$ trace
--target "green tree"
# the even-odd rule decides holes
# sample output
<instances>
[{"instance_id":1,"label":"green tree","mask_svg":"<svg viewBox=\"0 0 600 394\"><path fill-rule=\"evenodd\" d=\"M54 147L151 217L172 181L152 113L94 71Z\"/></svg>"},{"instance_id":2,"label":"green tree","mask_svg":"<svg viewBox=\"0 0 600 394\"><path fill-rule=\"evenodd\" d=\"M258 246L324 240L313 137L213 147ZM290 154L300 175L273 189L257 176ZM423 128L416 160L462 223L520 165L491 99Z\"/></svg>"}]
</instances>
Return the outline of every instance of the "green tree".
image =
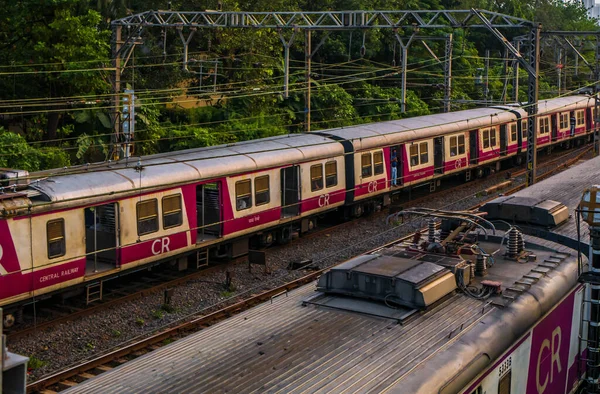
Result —
<instances>
[{"instance_id":1,"label":"green tree","mask_svg":"<svg viewBox=\"0 0 600 394\"><path fill-rule=\"evenodd\" d=\"M40 169L41 160L39 152L35 149L28 145L27 141L20 135L10 132L5 131L3 128L0 128L0 146L2 146L2 152L0 155L0 167L26 170L31 171L36 171Z\"/></svg>"},{"instance_id":2,"label":"green tree","mask_svg":"<svg viewBox=\"0 0 600 394\"><path fill-rule=\"evenodd\" d=\"M100 30L101 15L89 8L86 0L23 0L23 1L7 2L0 17L0 40L3 44L0 48L0 63L13 66L10 70L16 74L0 75L0 99L24 99L46 97L71 97L109 92L109 85L104 77L103 65L109 64L109 32ZM57 137L57 131L64 113L76 100L70 100L70 104L63 102L48 111L46 119L46 139L53 140Z\"/></svg>"}]
</instances>

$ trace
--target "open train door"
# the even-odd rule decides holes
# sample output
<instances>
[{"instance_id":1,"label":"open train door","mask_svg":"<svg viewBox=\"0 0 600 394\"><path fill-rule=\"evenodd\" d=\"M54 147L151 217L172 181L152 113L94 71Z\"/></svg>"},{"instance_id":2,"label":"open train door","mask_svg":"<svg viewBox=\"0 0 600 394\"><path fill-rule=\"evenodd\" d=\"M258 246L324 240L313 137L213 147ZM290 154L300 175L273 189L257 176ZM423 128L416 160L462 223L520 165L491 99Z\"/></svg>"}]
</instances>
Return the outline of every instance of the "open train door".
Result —
<instances>
[{"instance_id":1,"label":"open train door","mask_svg":"<svg viewBox=\"0 0 600 394\"><path fill-rule=\"evenodd\" d=\"M442 174L444 171L444 137L435 137L434 140L434 174Z\"/></svg>"},{"instance_id":2,"label":"open train door","mask_svg":"<svg viewBox=\"0 0 600 394\"><path fill-rule=\"evenodd\" d=\"M551 140L554 141L558 140L558 129L557 118L561 115L559 114L555 114L550 117L551 121Z\"/></svg>"},{"instance_id":3,"label":"open train door","mask_svg":"<svg viewBox=\"0 0 600 394\"><path fill-rule=\"evenodd\" d=\"M470 130L469 133L469 164L474 165L478 164L478 152L479 154L478 145L478 130Z\"/></svg>"},{"instance_id":4,"label":"open train door","mask_svg":"<svg viewBox=\"0 0 600 394\"><path fill-rule=\"evenodd\" d=\"M84 212L85 230L86 256L86 275L118 268L120 264L118 257L119 237L119 232L118 203L110 203L108 204L85 208Z\"/></svg>"},{"instance_id":5,"label":"open train door","mask_svg":"<svg viewBox=\"0 0 600 394\"><path fill-rule=\"evenodd\" d=\"M500 155L504 157L507 153L507 125L501 125L500 128Z\"/></svg>"},{"instance_id":6,"label":"open train door","mask_svg":"<svg viewBox=\"0 0 600 394\"><path fill-rule=\"evenodd\" d=\"M403 183L404 178L403 173L404 175L404 164L405 160L404 156L405 152L405 144L393 146L390 152L390 163L391 161L391 153L394 148L396 151L397 164L396 185L398 186L402 186L404 182ZM390 178L391 180L391 173Z\"/></svg>"},{"instance_id":7,"label":"open train door","mask_svg":"<svg viewBox=\"0 0 600 394\"><path fill-rule=\"evenodd\" d=\"M222 233L221 199L220 194L221 187L220 182L213 182L196 186L197 228L197 242L201 242L205 240L215 239L221 237Z\"/></svg>"},{"instance_id":8,"label":"open train door","mask_svg":"<svg viewBox=\"0 0 600 394\"><path fill-rule=\"evenodd\" d=\"M281 218L293 217L299 215L300 211L300 179L299 166L295 165L281 169L280 175L281 177Z\"/></svg>"}]
</instances>

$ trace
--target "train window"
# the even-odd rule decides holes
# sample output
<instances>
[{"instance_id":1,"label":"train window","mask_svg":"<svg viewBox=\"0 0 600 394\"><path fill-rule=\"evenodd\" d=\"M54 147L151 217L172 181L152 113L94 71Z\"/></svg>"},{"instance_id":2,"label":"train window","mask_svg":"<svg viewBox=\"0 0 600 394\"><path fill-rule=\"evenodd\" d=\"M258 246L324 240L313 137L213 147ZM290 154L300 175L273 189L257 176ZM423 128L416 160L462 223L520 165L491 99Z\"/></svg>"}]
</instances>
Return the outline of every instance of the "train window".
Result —
<instances>
[{"instance_id":1,"label":"train window","mask_svg":"<svg viewBox=\"0 0 600 394\"><path fill-rule=\"evenodd\" d=\"M310 170L311 178L311 191L317 191L323 189L323 168L322 164L317 164L319 165L315 165L311 166Z\"/></svg>"},{"instance_id":2,"label":"train window","mask_svg":"<svg viewBox=\"0 0 600 394\"><path fill-rule=\"evenodd\" d=\"M365 153L367 154L362 154L361 158L362 176L364 178L372 176L372 160L371 153Z\"/></svg>"},{"instance_id":3,"label":"train window","mask_svg":"<svg viewBox=\"0 0 600 394\"><path fill-rule=\"evenodd\" d=\"M153 199L149 200L143 201L137 203L137 223L138 235L142 235L152 233L158 231L158 203L157 199Z\"/></svg>"},{"instance_id":4,"label":"train window","mask_svg":"<svg viewBox=\"0 0 600 394\"><path fill-rule=\"evenodd\" d=\"M538 124L539 126L539 134L548 134L549 132L549 118L547 117L542 117L544 118L539 118Z\"/></svg>"},{"instance_id":5,"label":"train window","mask_svg":"<svg viewBox=\"0 0 600 394\"><path fill-rule=\"evenodd\" d=\"M491 128L489 132L490 132L490 143L491 147L493 147L497 146L497 129L495 128Z\"/></svg>"},{"instance_id":6,"label":"train window","mask_svg":"<svg viewBox=\"0 0 600 394\"><path fill-rule=\"evenodd\" d=\"M521 122L522 127L521 128L523 142L527 140L527 132L528 134L527 127L527 120L522 120L522 124Z\"/></svg>"},{"instance_id":7,"label":"train window","mask_svg":"<svg viewBox=\"0 0 600 394\"><path fill-rule=\"evenodd\" d=\"M579 126L584 125L585 121L584 120L584 112L583 110L579 110L577 111L576 112L576 125Z\"/></svg>"},{"instance_id":8,"label":"train window","mask_svg":"<svg viewBox=\"0 0 600 394\"><path fill-rule=\"evenodd\" d=\"M64 225L64 219L59 219L55 220L47 221L47 240L48 258L51 259L55 258L60 257L66 254L66 247Z\"/></svg>"},{"instance_id":9,"label":"train window","mask_svg":"<svg viewBox=\"0 0 600 394\"><path fill-rule=\"evenodd\" d=\"M374 171L374 175L379 175L384 173L383 155L384 154L380 151L373 153Z\"/></svg>"},{"instance_id":10,"label":"train window","mask_svg":"<svg viewBox=\"0 0 600 394\"><path fill-rule=\"evenodd\" d=\"M166 229L179 226L182 224L182 205L181 194L167 196L162 198L163 229Z\"/></svg>"},{"instance_id":11,"label":"train window","mask_svg":"<svg viewBox=\"0 0 600 394\"><path fill-rule=\"evenodd\" d=\"M512 123L510 126L510 139L512 142L516 142L517 140L517 125L516 123Z\"/></svg>"},{"instance_id":12,"label":"train window","mask_svg":"<svg viewBox=\"0 0 600 394\"><path fill-rule=\"evenodd\" d=\"M482 144L484 145L481 147L485 149L490 147L490 130L488 129L486 129L482 131Z\"/></svg>"},{"instance_id":13,"label":"train window","mask_svg":"<svg viewBox=\"0 0 600 394\"><path fill-rule=\"evenodd\" d=\"M410 146L410 160L411 166L415 166L419 164L419 158L418 149L418 145L413 144L413 145Z\"/></svg>"},{"instance_id":14,"label":"train window","mask_svg":"<svg viewBox=\"0 0 600 394\"><path fill-rule=\"evenodd\" d=\"M330 161L325 164L326 187L332 187L337 185L337 162L335 161Z\"/></svg>"},{"instance_id":15,"label":"train window","mask_svg":"<svg viewBox=\"0 0 600 394\"><path fill-rule=\"evenodd\" d=\"M559 114L559 128L562 129L568 129L569 127L569 113Z\"/></svg>"},{"instance_id":16,"label":"train window","mask_svg":"<svg viewBox=\"0 0 600 394\"><path fill-rule=\"evenodd\" d=\"M235 186L236 192L236 207L237 211L248 209L252 207L251 182L250 180L245 180L241 181L237 181Z\"/></svg>"},{"instance_id":17,"label":"train window","mask_svg":"<svg viewBox=\"0 0 600 394\"><path fill-rule=\"evenodd\" d=\"M424 164L428 162L428 143L426 142L422 142L419 144L420 158L420 164Z\"/></svg>"},{"instance_id":18,"label":"train window","mask_svg":"<svg viewBox=\"0 0 600 394\"><path fill-rule=\"evenodd\" d=\"M452 157L457 155L458 153L457 138L456 136L452 136L451 138L450 136L450 156Z\"/></svg>"},{"instance_id":19,"label":"train window","mask_svg":"<svg viewBox=\"0 0 600 394\"><path fill-rule=\"evenodd\" d=\"M450 137L450 156L453 157L457 155L461 155L465 153L465 137L464 135L460 135L458 136L454 136Z\"/></svg>"},{"instance_id":20,"label":"train window","mask_svg":"<svg viewBox=\"0 0 600 394\"><path fill-rule=\"evenodd\" d=\"M266 204L270 202L269 176L266 175L255 178L255 184L254 182L255 190L255 198L256 206Z\"/></svg>"},{"instance_id":21,"label":"train window","mask_svg":"<svg viewBox=\"0 0 600 394\"><path fill-rule=\"evenodd\" d=\"M460 155L465 154L466 150L465 140L465 136L463 135L459 135L458 138L458 154Z\"/></svg>"}]
</instances>

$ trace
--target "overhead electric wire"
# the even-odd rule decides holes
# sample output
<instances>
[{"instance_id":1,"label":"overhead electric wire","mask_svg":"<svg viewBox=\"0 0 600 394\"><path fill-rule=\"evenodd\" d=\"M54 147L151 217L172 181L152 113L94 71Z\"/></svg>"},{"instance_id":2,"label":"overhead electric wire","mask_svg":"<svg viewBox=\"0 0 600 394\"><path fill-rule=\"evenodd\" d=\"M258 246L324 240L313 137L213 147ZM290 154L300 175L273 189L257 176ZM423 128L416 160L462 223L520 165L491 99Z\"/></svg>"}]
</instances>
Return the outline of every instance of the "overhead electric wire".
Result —
<instances>
[{"instance_id":1,"label":"overhead electric wire","mask_svg":"<svg viewBox=\"0 0 600 394\"><path fill-rule=\"evenodd\" d=\"M168 126L161 126L161 130L179 129L183 129L194 126L199 127L209 125L215 125L226 124L233 121L239 121L289 116L290 112L286 111L281 113L266 115L259 115L241 118L231 118L223 120L188 124L171 124ZM156 139L137 140L133 140L134 143L143 142L154 141L158 142L178 139L191 138L190 134L176 137L164 137ZM69 137L60 139L39 141L28 142L29 145L38 144L58 143L67 140L78 140L81 136ZM235 134L263 130L264 127L236 130L226 130L217 132L229 134ZM301 127L303 123L275 125L277 127L286 128ZM109 133L88 135L88 137L93 138L114 136L114 132ZM339 118L314 122L310 124L330 123L339 122ZM352 104L353 107L363 107L377 105L377 103ZM345 106L337 106L319 109L319 111L328 111L341 108L345 108ZM394 114L395 112L368 115L374 117L382 117ZM55 146L65 151L78 149L78 146L68 147ZM0 146L5 148L8 147L21 145L19 142L12 144L4 144ZM92 144L87 147L104 147L106 144ZM14 156L8 153L0 153L0 157ZM293 114L304 114L303 110L291 112ZM137 129L137 133L146 131L148 129ZM430 107L430 109L440 109L443 107ZM364 123L359 123L354 125L366 124ZM385 102L387 103L394 104L394 102ZM216 132L216 130L211 131Z\"/></svg>"},{"instance_id":2,"label":"overhead electric wire","mask_svg":"<svg viewBox=\"0 0 600 394\"><path fill-rule=\"evenodd\" d=\"M61 174L57 174L54 176L61 176L68 175L76 173L81 173L80 166L77 168L72 168L76 171L70 173L65 171L65 172ZM175 160L170 163L179 163L183 162L192 161L204 160L205 159L193 158L195 159L183 160ZM166 163L156 163L152 164L148 164L144 167L148 167L162 165ZM109 171L113 171L113 169L93 169L97 172ZM508 109L506 110L498 109L500 113L501 112L509 112L512 110ZM378 137L378 135L372 136L363 137L363 139ZM32 174L28 179L36 179L36 176ZM522 109L534 104L529 104L521 107ZM486 118L490 115L482 115L481 118ZM597 83L595 82L591 82L590 85ZM589 98L584 99L589 101ZM525 117L526 120L529 117ZM567 95L567 92L564 94ZM115 193L111 193L111 195L113 194ZM563 95L559 96L560 97ZM448 122L451 123L453 122ZM44 175L39 175L42 176Z\"/></svg>"}]
</instances>

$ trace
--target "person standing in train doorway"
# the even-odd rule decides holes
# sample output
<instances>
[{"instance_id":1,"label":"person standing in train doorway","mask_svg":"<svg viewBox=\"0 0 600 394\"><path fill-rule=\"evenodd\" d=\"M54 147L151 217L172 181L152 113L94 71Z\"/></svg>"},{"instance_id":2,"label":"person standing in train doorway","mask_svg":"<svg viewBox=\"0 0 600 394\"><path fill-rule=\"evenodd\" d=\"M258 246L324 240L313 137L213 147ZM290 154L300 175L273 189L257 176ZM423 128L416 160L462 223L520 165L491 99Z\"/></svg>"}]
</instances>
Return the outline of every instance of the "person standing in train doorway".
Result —
<instances>
[{"instance_id":1,"label":"person standing in train doorway","mask_svg":"<svg viewBox=\"0 0 600 394\"><path fill-rule=\"evenodd\" d=\"M393 186L397 186L397 165L398 161L397 158L396 149L394 148L392 149L391 158L391 185Z\"/></svg>"}]
</instances>

